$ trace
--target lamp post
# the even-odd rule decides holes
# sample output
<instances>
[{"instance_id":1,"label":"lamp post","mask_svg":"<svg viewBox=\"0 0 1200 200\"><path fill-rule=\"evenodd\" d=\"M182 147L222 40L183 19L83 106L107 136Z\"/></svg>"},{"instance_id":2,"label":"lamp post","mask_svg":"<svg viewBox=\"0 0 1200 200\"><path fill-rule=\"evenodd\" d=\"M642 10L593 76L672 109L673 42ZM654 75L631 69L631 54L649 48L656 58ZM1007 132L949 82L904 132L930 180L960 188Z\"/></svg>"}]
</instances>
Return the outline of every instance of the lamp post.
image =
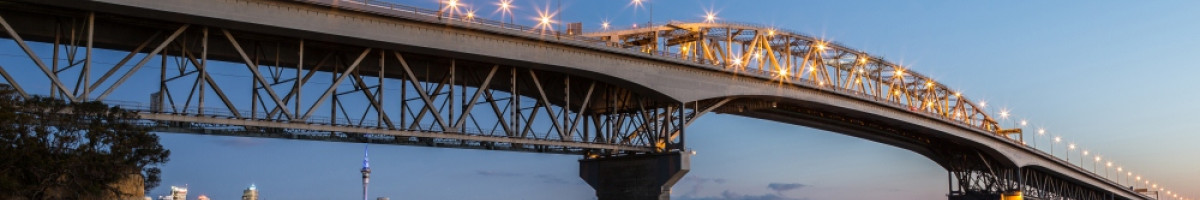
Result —
<instances>
[{"instance_id":1,"label":"lamp post","mask_svg":"<svg viewBox=\"0 0 1200 200\"><path fill-rule=\"evenodd\" d=\"M1045 134L1045 130L1043 128L1039 128L1038 130L1038 134L1034 135L1034 147L1037 148L1038 144L1037 146L1038 141L1037 139L1039 135L1043 135Z\"/></svg>"},{"instance_id":2,"label":"lamp post","mask_svg":"<svg viewBox=\"0 0 1200 200\"><path fill-rule=\"evenodd\" d=\"M1127 184L1132 186L1133 185L1129 183L1130 181L1131 175L1132 177L1132 172L1127 172L1127 175L1124 182ZM1118 168L1118 171L1122 170L1120 169L1122 168Z\"/></svg>"},{"instance_id":3,"label":"lamp post","mask_svg":"<svg viewBox=\"0 0 1200 200\"><path fill-rule=\"evenodd\" d=\"M1055 151L1054 144L1057 143L1061 142L1061 137L1059 136L1055 136L1052 143L1051 144L1051 154L1054 155L1054 149Z\"/></svg>"},{"instance_id":4,"label":"lamp post","mask_svg":"<svg viewBox=\"0 0 1200 200\"><path fill-rule=\"evenodd\" d=\"M1026 126L1027 128L1027 120L1023 119L1020 121L1020 125L1023 130ZM1025 131L1022 131L1022 133L1020 135L1022 143L1024 143L1024 136L1023 132ZM1035 144L1036 145L1036 140L1034 140ZM1036 146L1034 147L1036 148Z\"/></svg>"},{"instance_id":5,"label":"lamp post","mask_svg":"<svg viewBox=\"0 0 1200 200\"><path fill-rule=\"evenodd\" d=\"M1085 163L1086 157L1087 156L1089 155L1089 151L1085 150L1082 150L1081 153L1079 166L1082 168L1083 168Z\"/></svg>"},{"instance_id":6,"label":"lamp post","mask_svg":"<svg viewBox=\"0 0 1200 200\"><path fill-rule=\"evenodd\" d=\"M1111 178L1109 174L1110 169L1112 166L1112 162L1110 161L1109 160L1106 164L1106 168L1105 175L1107 179L1108 177L1111 181Z\"/></svg>"},{"instance_id":7,"label":"lamp post","mask_svg":"<svg viewBox=\"0 0 1200 200\"><path fill-rule=\"evenodd\" d=\"M1072 143L1068 145L1068 149L1066 153L1065 152L1066 159L1068 162L1069 164L1071 160L1069 156L1071 151L1073 151L1075 148L1075 144Z\"/></svg>"},{"instance_id":8,"label":"lamp post","mask_svg":"<svg viewBox=\"0 0 1200 200\"><path fill-rule=\"evenodd\" d=\"M509 23L507 24L512 24L514 20L514 17L512 13L512 0L500 0L499 4L499 8L502 15L501 19L502 21L505 17L509 19ZM503 23L501 23L501 27L503 27L506 25Z\"/></svg>"}]
</instances>

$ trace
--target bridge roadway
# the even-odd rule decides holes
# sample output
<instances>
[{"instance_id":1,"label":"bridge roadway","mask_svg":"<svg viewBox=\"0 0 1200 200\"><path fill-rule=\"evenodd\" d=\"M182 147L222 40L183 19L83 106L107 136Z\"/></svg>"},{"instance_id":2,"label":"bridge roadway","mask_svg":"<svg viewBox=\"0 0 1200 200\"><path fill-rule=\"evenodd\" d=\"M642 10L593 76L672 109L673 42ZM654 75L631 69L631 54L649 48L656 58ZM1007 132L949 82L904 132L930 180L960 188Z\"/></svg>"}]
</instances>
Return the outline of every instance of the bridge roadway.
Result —
<instances>
[{"instance_id":1,"label":"bridge roadway","mask_svg":"<svg viewBox=\"0 0 1200 200\"><path fill-rule=\"evenodd\" d=\"M997 163L985 163L987 168L1010 168L1036 171L1067 182L1111 194L1111 199L1150 199L1121 185L988 130L925 113L914 112L904 106L882 102L851 93L822 89L815 84L798 82L785 86L768 77L737 74L716 66L600 45L595 42L554 35L531 35L528 31L482 26L414 14L408 17L384 16L367 8L355 9L352 4L335 9L340 2L324 1L305 2L254 0L181 0L177 1L103 0L74 1L64 0L19 0L25 3L139 18L232 29L239 31L417 53L457 59L482 61L564 73L608 82L654 98L664 98L676 102L695 102L728 99L737 101L717 110L719 112L777 121L823 129L900 147L924 155L951 171L954 160L938 148L927 146L935 143L951 149L969 149ZM178 119L175 115L144 113L150 118L169 121L188 121L196 118ZM114 42L108 48L133 49ZM211 123L246 123L237 119ZM237 60L236 56L226 54L227 60ZM1022 180L1018 172L1015 180ZM630 151L647 151L634 148ZM212 57L222 57L217 52Z\"/></svg>"}]
</instances>

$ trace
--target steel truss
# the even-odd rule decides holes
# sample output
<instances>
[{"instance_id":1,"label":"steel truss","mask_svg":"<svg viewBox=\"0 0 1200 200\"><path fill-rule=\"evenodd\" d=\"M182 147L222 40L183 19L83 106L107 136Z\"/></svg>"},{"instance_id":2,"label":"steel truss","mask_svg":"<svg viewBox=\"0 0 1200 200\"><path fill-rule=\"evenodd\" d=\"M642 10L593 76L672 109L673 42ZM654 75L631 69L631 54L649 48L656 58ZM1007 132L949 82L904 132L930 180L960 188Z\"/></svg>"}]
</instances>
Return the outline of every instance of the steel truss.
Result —
<instances>
[{"instance_id":1,"label":"steel truss","mask_svg":"<svg viewBox=\"0 0 1200 200\"><path fill-rule=\"evenodd\" d=\"M965 154L960 154L956 156L956 162L951 162L949 171L950 185L950 196L965 199L974 199L974 197L998 197L1002 194L1016 195L1017 191L1025 199L1046 200L1111 200L1120 198L1109 192L1065 179L1042 171L1035 168L1025 167L1020 168L995 166L995 162L987 160L982 154L971 155Z\"/></svg>"},{"instance_id":2,"label":"steel truss","mask_svg":"<svg viewBox=\"0 0 1200 200\"><path fill-rule=\"evenodd\" d=\"M699 63L719 66L725 70L741 74L764 77L782 82L799 84L819 89L853 94L885 104L895 104L914 112L931 115L948 121L965 124L1017 140L1021 139L1010 135L1022 133L1019 129L1001 129L997 121L989 116L982 107L956 91L928 77L906 69L900 65L821 39L769 27L729 23L694 23L672 22L664 25L636 29L588 33L583 35L609 41L610 45L648 53L674 57Z\"/></svg>"},{"instance_id":3,"label":"steel truss","mask_svg":"<svg viewBox=\"0 0 1200 200\"><path fill-rule=\"evenodd\" d=\"M847 133L849 135L863 137L854 133L859 131L870 132L874 136L873 140L908 149L928 157L946 169L948 173L949 193L950 199L966 200L999 198L1002 194L1020 191L1026 199L1097 200L1118 199L1110 193L1052 174L1047 173L1031 167L1017 167L1002 163L993 155L985 153L979 149L939 137L934 137L917 130L908 129L884 122L823 110L817 107L806 106L802 103L773 101L758 99L736 99L714 112L751 116L786 122L790 119L801 119L805 122L792 122L798 124ZM853 127L853 130L839 130L829 127Z\"/></svg>"},{"instance_id":4,"label":"steel truss","mask_svg":"<svg viewBox=\"0 0 1200 200\"><path fill-rule=\"evenodd\" d=\"M560 72L474 60L466 60L374 47L367 47L194 25L130 18L99 13L66 11L19 4L0 9L0 24L4 29L2 36L10 38L51 85L48 96L73 101L107 101L140 111L146 125L163 131L242 136L419 145L449 147L578 154L596 157L635 153L672 151L684 149L684 128L695 119L732 100L720 99L691 102L678 102L653 95L640 94L611 83ZM0 75L24 97L32 95L20 84L39 76L10 76L5 65L0 67ZM149 93L149 101L117 102L109 98L126 90ZM116 63L95 61L93 51L119 51L124 55ZM157 68L156 87L148 82L133 82L139 73L152 73ZM239 74L251 84L239 84L224 76L245 69ZM54 53L48 57L39 54L47 44Z\"/></svg>"}]
</instances>

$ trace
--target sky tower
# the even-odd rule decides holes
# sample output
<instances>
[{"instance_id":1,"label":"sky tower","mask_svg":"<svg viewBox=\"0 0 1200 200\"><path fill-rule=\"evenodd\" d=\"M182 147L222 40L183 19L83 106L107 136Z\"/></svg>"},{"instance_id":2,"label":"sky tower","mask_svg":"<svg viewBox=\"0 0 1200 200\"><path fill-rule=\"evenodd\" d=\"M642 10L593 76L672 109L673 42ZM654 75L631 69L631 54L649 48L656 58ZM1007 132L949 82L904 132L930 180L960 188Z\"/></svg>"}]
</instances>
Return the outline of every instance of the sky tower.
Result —
<instances>
[{"instance_id":1,"label":"sky tower","mask_svg":"<svg viewBox=\"0 0 1200 200\"><path fill-rule=\"evenodd\" d=\"M363 198L364 200L368 200L368 188L370 172L371 172L369 165L368 152L368 145L364 145L364 158L362 167L361 171L362 175L363 191Z\"/></svg>"}]
</instances>

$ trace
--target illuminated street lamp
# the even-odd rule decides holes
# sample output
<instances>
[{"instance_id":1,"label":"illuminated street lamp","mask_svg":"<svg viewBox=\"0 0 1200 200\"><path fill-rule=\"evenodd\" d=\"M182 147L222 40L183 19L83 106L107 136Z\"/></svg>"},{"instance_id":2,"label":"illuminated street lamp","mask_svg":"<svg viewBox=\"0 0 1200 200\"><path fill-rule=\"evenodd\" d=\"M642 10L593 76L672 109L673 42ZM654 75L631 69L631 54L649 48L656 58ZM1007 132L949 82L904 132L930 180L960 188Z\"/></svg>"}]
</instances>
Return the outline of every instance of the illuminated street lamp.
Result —
<instances>
[{"instance_id":1,"label":"illuminated street lamp","mask_svg":"<svg viewBox=\"0 0 1200 200\"><path fill-rule=\"evenodd\" d=\"M1110 174L1109 176L1109 171L1112 166L1112 162L1110 161L1108 161L1106 165L1106 169L1105 174L1106 177L1111 179Z\"/></svg>"},{"instance_id":2,"label":"illuminated street lamp","mask_svg":"<svg viewBox=\"0 0 1200 200\"><path fill-rule=\"evenodd\" d=\"M441 18L443 13L448 13L449 17L454 17L454 15L458 10L459 4L458 0L448 0L444 1L444 5L440 5L440 7L438 13L438 17ZM439 3L442 3L443 1L439 1Z\"/></svg>"},{"instance_id":3,"label":"illuminated street lamp","mask_svg":"<svg viewBox=\"0 0 1200 200\"><path fill-rule=\"evenodd\" d=\"M1039 128L1038 130L1038 134L1036 135L1034 135L1034 147L1037 148L1037 138L1039 135L1044 136L1045 132L1046 131L1042 128ZM1054 154L1052 153L1051 153L1052 155Z\"/></svg>"},{"instance_id":4,"label":"illuminated street lamp","mask_svg":"<svg viewBox=\"0 0 1200 200\"><path fill-rule=\"evenodd\" d=\"M1088 156L1090 151L1084 150L1080 152L1082 153L1081 154L1080 159L1081 161L1079 165L1082 169L1084 167L1085 159L1086 161L1086 156Z\"/></svg>"},{"instance_id":5,"label":"illuminated street lamp","mask_svg":"<svg viewBox=\"0 0 1200 200\"><path fill-rule=\"evenodd\" d=\"M636 14L637 8L642 6L644 1L647 2L650 0L632 0L631 4L635 5L634 6L634 7L635 21L636 19ZM653 26L653 4L651 4L647 7L649 8L649 13L650 17L649 21L651 22L647 23L651 26ZM636 24L635 22L635 26L636 28Z\"/></svg>"},{"instance_id":6,"label":"illuminated street lamp","mask_svg":"<svg viewBox=\"0 0 1200 200\"><path fill-rule=\"evenodd\" d=\"M498 10L502 15L501 19L502 21L505 17L509 19L509 24L512 24L514 20L513 21L514 15L513 17L512 9L515 8L512 4L512 0L500 0L498 4L499 5ZM502 28L504 26L503 22L502 24Z\"/></svg>"},{"instance_id":7,"label":"illuminated street lamp","mask_svg":"<svg viewBox=\"0 0 1200 200\"><path fill-rule=\"evenodd\" d=\"M1130 180L1132 177L1132 172L1127 172L1127 177L1126 175L1125 180L1126 184L1128 184L1132 186L1133 185L1129 182L1133 182Z\"/></svg>"},{"instance_id":8,"label":"illuminated street lamp","mask_svg":"<svg viewBox=\"0 0 1200 200\"><path fill-rule=\"evenodd\" d=\"M1072 160L1069 157L1071 150L1072 152L1075 148L1075 144L1072 143L1068 145L1068 150L1065 155L1066 155L1066 159L1068 162L1068 163Z\"/></svg>"},{"instance_id":9,"label":"illuminated street lamp","mask_svg":"<svg viewBox=\"0 0 1200 200\"><path fill-rule=\"evenodd\" d=\"M1052 143L1051 144L1051 154L1054 155L1054 144L1057 143L1061 142L1061 136L1055 136Z\"/></svg>"},{"instance_id":10,"label":"illuminated street lamp","mask_svg":"<svg viewBox=\"0 0 1200 200\"><path fill-rule=\"evenodd\" d=\"M538 23L535 28L539 29L544 34L545 31L549 30L553 31L553 25L555 22L553 19L558 12L552 12L548 7L544 10L540 9L537 10L538 16L536 19Z\"/></svg>"}]
</instances>

